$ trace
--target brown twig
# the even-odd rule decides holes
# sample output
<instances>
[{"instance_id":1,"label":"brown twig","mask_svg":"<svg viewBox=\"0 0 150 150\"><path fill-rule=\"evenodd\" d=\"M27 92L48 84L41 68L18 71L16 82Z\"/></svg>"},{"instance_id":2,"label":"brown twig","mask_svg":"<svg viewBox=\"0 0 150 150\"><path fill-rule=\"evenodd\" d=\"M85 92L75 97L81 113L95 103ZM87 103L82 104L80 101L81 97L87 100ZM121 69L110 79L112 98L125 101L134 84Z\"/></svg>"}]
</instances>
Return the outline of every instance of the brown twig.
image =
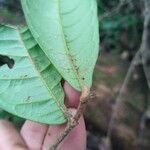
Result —
<instances>
[{"instance_id":1,"label":"brown twig","mask_svg":"<svg viewBox=\"0 0 150 150\"><path fill-rule=\"evenodd\" d=\"M80 102L75 115L70 118L68 118L68 121L67 126L62 133L58 136L56 140L50 148L49 150L56 150L56 149L58 146L70 132L76 125L77 127L78 122L84 111L88 101L90 98L90 89L86 87L84 87L83 86L82 91L80 98Z\"/></svg>"},{"instance_id":2,"label":"brown twig","mask_svg":"<svg viewBox=\"0 0 150 150\"><path fill-rule=\"evenodd\" d=\"M123 99L126 89L125 91L127 84L128 82L129 84L129 81L135 67L135 65L140 56L141 52L140 49L136 54L131 64L125 79L123 85L120 90L119 93L119 94L116 100L116 104L114 106L113 112L108 126L107 137L108 138L110 138L112 133L112 130L114 126L114 124L117 118L116 115L120 106L121 106L124 101L123 100L125 99Z\"/></svg>"}]
</instances>

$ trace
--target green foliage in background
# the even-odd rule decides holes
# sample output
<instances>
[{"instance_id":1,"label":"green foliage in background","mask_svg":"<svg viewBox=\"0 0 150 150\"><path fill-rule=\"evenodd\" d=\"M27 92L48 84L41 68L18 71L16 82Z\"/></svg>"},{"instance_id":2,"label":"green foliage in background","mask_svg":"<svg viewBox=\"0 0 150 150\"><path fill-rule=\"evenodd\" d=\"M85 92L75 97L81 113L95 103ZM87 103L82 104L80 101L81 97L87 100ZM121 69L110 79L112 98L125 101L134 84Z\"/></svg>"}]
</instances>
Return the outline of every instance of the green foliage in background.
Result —
<instances>
[{"instance_id":1,"label":"green foliage in background","mask_svg":"<svg viewBox=\"0 0 150 150\"><path fill-rule=\"evenodd\" d=\"M112 52L121 52L125 50L127 50L132 51L137 49L139 45L141 39L140 38L142 33L142 26L143 28L141 16L141 11L135 3L129 3L124 5L123 5L119 11L119 12L112 14L109 17L105 18L99 22L100 26L101 37L102 45L105 44L105 49ZM107 0L109 1L101 0L96 0L98 1L99 15L100 19L105 13L108 13L115 8L117 8L120 3L121 0ZM141 29L141 32L138 31L140 31Z\"/></svg>"}]
</instances>

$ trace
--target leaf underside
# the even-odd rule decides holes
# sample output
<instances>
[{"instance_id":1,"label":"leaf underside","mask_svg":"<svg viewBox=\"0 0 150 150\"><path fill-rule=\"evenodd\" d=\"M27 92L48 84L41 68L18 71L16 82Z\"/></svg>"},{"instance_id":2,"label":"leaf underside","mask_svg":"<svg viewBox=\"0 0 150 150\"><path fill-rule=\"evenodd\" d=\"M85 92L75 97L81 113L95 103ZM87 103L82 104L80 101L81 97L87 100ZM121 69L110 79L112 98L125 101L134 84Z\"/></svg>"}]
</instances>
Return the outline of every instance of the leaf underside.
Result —
<instances>
[{"instance_id":1,"label":"leaf underside","mask_svg":"<svg viewBox=\"0 0 150 150\"><path fill-rule=\"evenodd\" d=\"M11 69L6 65L0 66L0 106L7 111L19 116L27 119L44 123L49 124L60 124L65 122L66 120L62 111L66 109L64 105L64 94L60 83L61 79L61 75L57 71L43 52L26 27L19 29L15 27L0 25L0 56L6 56L14 60L14 64Z\"/></svg>"},{"instance_id":2,"label":"leaf underside","mask_svg":"<svg viewBox=\"0 0 150 150\"><path fill-rule=\"evenodd\" d=\"M96 0L36 0L21 0L26 19L29 27L35 39L38 43L44 52L65 80L66 80L75 88L80 91L83 86L91 87L92 81L92 77L95 64L97 59L99 47L99 37L98 26L97 11L97 7Z\"/></svg>"}]
</instances>

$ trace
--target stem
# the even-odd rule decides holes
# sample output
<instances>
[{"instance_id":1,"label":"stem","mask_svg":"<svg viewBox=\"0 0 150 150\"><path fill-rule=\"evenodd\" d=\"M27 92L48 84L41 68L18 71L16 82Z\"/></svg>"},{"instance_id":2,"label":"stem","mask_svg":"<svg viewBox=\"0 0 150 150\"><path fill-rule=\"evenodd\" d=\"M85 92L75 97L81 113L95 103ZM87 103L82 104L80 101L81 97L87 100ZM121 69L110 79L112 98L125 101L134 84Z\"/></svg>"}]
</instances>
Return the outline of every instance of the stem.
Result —
<instances>
[{"instance_id":1,"label":"stem","mask_svg":"<svg viewBox=\"0 0 150 150\"><path fill-rule=\"evenodd\" d=\"M82 90L80 98L80 100L77 110L76 114L72 117L71 116L68 120L67 126L57 138L55 142L53 144L49 149L50 150L56 150L56 149L58 146L65 138L70 132L72 129L78 125L78 122L84 111L88 101L90 98L90 89L86 87L83 87Z\"/></svg>"},{"instance_id":2,"label":"stem","mask_svg":"<svg viewBox=\"0 0 150 150\"><path fill-rule=\"evenodd\" d=\"M119 107L124 103L124 99L123 99L125 92L126 87L129 82L131 76L135 68L135 64L140 61L139 60L141 52L141 51L139 50L136 54L131 64L125 79L123 83L123 85L120 90L119 93L118 98L117 96L116 102L114 106L114 107L110 121L108 126L107 137L108 138L110 138L112 133L112 130L117 119L117 115Z\"/></svg>"}]
</instances>

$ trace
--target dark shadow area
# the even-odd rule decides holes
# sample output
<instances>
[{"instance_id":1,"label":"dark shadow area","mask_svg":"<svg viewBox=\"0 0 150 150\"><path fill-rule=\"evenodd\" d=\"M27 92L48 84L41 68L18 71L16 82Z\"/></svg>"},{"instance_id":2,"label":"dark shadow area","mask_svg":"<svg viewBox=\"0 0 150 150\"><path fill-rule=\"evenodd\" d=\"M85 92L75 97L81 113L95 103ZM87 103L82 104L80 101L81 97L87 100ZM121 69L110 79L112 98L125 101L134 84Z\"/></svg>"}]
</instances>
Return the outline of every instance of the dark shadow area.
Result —
<instances>
[{"instance_id":1,"label":"dark shadow area","mask_svg":"<svg viewBox=\"0 0 150 150\"><path fill-rule=\"evenodd\" d=\"M15 63L15 61L7 56L0 55L0 66L6 65L6 63L10 70L11 69L12 69Z\"/></svg>"}]
</instances>

